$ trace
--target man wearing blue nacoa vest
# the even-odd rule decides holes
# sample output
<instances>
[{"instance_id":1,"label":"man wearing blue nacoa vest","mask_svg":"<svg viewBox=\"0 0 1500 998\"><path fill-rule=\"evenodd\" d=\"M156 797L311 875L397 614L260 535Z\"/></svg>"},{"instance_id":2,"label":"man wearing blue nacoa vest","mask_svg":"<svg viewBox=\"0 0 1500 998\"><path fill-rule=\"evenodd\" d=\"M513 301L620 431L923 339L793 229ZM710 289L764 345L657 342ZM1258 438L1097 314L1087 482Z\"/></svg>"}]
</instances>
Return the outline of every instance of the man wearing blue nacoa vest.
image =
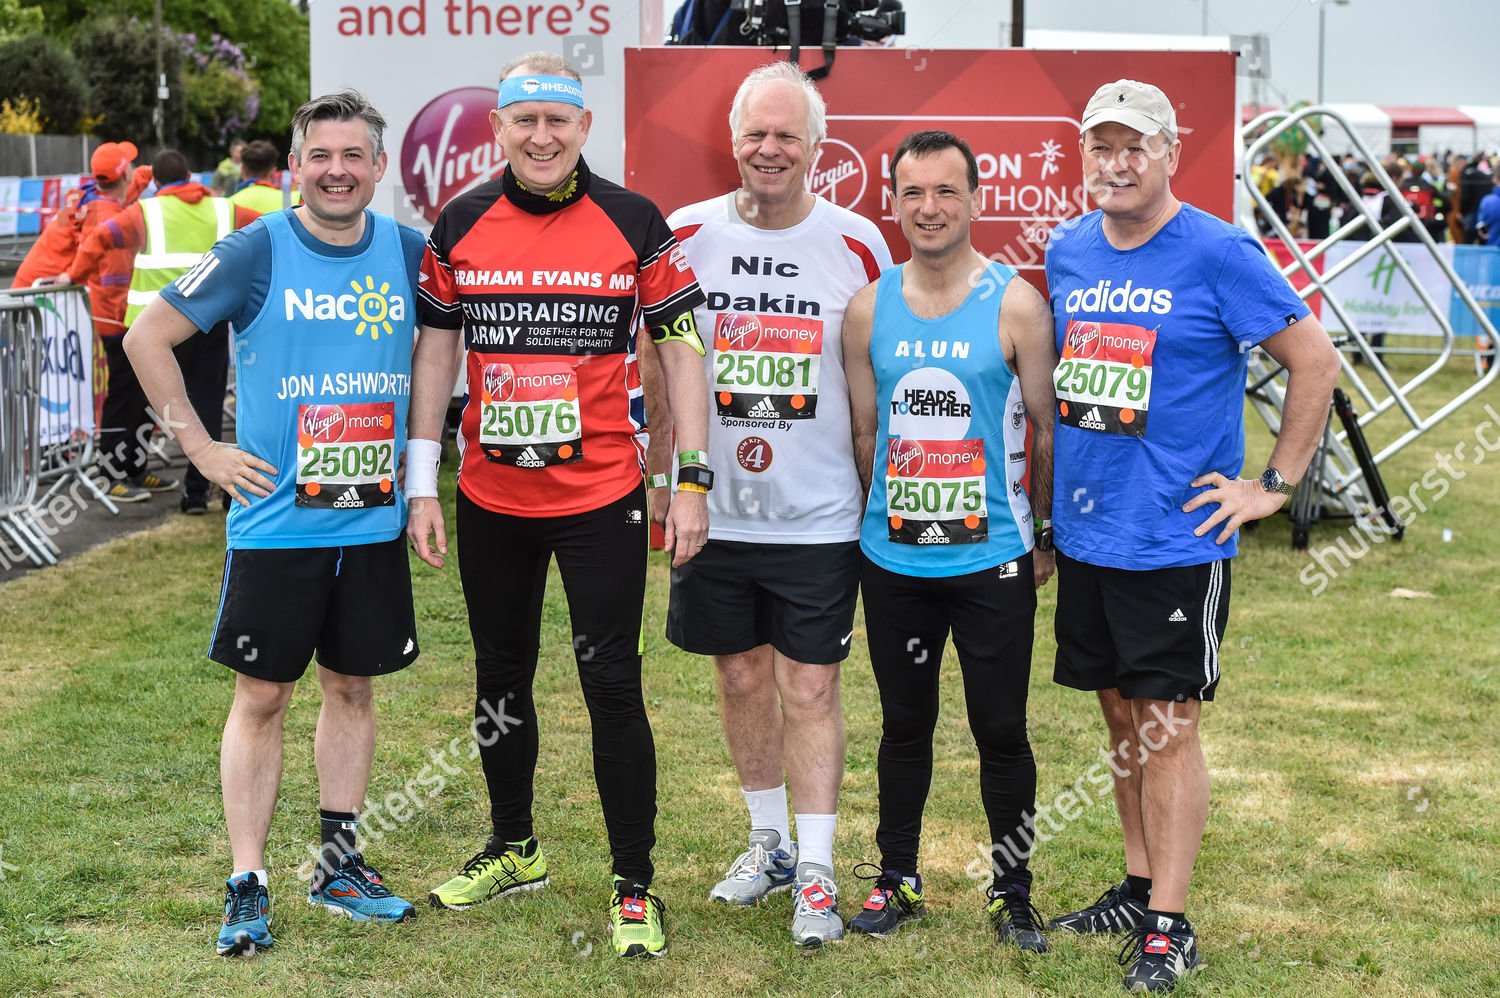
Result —
<instances>
[{"instance_id":1,"label":"man wearing blue nacoa vest","mask_svg":"<svg viewBox=\"0 0 1500 998\"><path fill-rule=\"evenodd\" d=\"M194 465L232 497L222 595L208 655L236 672L236 687L220 750L223 797L233 858L218 954L247 956L272 945L264 851L281 776L283 718L295 684L314 655L323 696L315 746L322 845L308 900L357 921L403 922L416 910L384 886L357 847L358 817L371 771L375 731L371 677L403 670L417 655L409 569L402 537L407 512L396 475L408 413L416 286L424 242L420 234L366 208L386 167L381 114L350 90L310 101L293 118L290 164L304 197L301 207L270 214L224 239L149 305L127 334L126 347L153 404ZM227 318L234 326L237 355L237 446L211 439L189 406L171 347Z\"/></svg>"}]
</instances>

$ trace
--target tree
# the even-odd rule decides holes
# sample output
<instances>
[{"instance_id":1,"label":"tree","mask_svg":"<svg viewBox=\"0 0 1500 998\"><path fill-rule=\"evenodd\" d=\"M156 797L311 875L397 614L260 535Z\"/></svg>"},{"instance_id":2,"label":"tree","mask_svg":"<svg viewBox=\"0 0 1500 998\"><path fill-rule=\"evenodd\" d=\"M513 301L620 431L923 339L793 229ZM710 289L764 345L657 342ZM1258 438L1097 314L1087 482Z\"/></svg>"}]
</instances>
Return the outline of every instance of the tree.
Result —
<instances>
[{"instance_id":1,"label":"tree","mask_svg":"<svg viewBox=\"0 0 1500 998\"><path fill-rule=\"evenodd\" d=\"M0 42L7 41L42 31L44 24L44 14L39 6L23 6L19 0L0 0Z\"/></svg>"},{"instance_id":2,"label":"tree","mask_svg":"<svg viewBox=\"0 0 1500 998\"><path fill-rule=\"evenodd\" d=\"M91 91L90 113L100 120L96 130L99 136L110 141L128 140L140 145L155 145L154 112L156 104L156 33L150 23L111 14L93 17L79 25L72 38L71 49L82 66ZM181 50L174 43L163 45L164 69L170 96L165 109L164 136L169 144L174 144L184 98L181 76Z\"/></svg>"},{"instance_id":3,"label":"tree","mask_svg":"<svg viewBox=\"0 0 1500 998\"><path fill-rule=\"evenodd\" d=\"M6 68L0 79L0 100L9 99L14 104L21 98L34 98L37 104L43 131L49 134L70 134L75 132L88 107L88 86L75 57L56 39L39 33L0 43L0 65Z\"/></svg>"},{"instance_id":4,"label":"tree","mask_svg":"<svg viewBox=\"0 0 1500 998\"><path fill-rule=\"evenodd\" d=\"M292 113L307 99L309 86L308 15L284 0L162 0L163 23L173 30L205 38L217 34L236 43L245 53L245 70L258 89L260 105L256 124L246 132L283 137L289 132ZM126 18L134 17L149 25L153 20L154 0L52 0L44 6L50 32L66 37L93 14L112 14Z\"/></svg>"}]
</instances>

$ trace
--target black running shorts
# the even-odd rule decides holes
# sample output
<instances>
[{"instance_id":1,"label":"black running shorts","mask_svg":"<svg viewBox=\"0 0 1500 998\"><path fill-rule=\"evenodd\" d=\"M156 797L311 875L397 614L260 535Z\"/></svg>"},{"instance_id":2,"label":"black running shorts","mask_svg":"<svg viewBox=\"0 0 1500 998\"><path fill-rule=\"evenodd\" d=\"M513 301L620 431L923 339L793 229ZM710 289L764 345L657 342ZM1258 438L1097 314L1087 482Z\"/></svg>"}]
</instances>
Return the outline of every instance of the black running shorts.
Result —
<instances>
[{"instance_id":1,"label":"black running shorts","mask_svg":"<svg viewBox=\"0 0 1500 998\"><path fill-rule=\"evenodd\" d=\"M858 541L818 544L768 544L710 540L692 560L672 571L666 636L673 645L695 654L724 655L743 653L767 643L794 662L828 665L846 659L851 647L861 559Z\"/></svg>"},{"instance_id":2,"label":"black running shorts","mask_svg":"<svg viewBox=\"0 0 1500 998\"><path fill-rule=\"evenodd\" d=\"M280 549L235 549L227 551L219 611L209 651L209 658L247 676L274 682L293 682L302 676L315 653L319 664L333 672L353 676L372 676L399 671L418 658L409 564L403 535L389 541L344 547Z\"/></svg>"},{"instance_id":3,"label":"black running shorts","mask_svg":"<svg viewBox=\"0 0 1500 998\"><path fill-rule=\"evenodd\" d=\"M1123 697L1178 701L1212 701L1219 678L1218 650L1227 622L1230 598L1230 559L1183 567L1136 571L1097 566L1075 560L1057 552L1058 597L1055 624L1057 651L1054 679L1058 684L1082 690L1118 689Z\"/></svg>"}]
</instances>

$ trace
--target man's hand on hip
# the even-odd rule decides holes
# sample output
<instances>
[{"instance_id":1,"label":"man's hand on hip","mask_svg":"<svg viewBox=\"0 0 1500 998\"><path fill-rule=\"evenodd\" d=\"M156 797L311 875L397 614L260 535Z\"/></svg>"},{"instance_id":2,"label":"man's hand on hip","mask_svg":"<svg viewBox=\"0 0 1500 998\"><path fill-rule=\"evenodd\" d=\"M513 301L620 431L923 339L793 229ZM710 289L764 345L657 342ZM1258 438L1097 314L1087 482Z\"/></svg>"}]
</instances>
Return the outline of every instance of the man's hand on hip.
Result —
<instances>
[{"instance_id":1,"label":"man's hand on hip","mask_svg":"<svg viewBox=\"0 0 1500 998\"><path fill-rule=\"evenodd\" d=\"M1283 505L1287 496L1279 492L1270 492L1262 488L1259 480L1229 479L1216 471L1193 480L1192 487L1213 486L1189 500L1182 508L1184 512L1190 512L1208 503L1217 503L1218 507L1207 520L1193 531L1195 536L1204 536L1220 522L1225 526L1215 539L1216 544L1224 544L1242 524L1261 519L1274 513Z\"/></svg>"}]
</instances>

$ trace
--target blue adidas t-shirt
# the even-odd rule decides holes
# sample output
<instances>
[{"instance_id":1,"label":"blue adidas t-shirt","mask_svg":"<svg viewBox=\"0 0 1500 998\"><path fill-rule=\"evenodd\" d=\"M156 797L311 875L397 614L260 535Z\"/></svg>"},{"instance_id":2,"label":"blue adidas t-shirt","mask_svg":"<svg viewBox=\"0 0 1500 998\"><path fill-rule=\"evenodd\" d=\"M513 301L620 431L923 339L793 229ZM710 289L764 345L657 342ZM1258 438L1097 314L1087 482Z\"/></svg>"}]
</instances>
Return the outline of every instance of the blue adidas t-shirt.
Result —
<instances>
[{"instance_id":1,"label":"blue adidas t-shirt","mask_svg":"<svg viewBox=\"0 0 1500 998\"><path fill-rule=\"evenodd\" d=\"M220 241L197 265L161 292L166 301L204 331L226 319L234 324L238 444L278 468L273 494L263 498L246 494L251 506L232 505L226 528L229 548L319 547L369 543L395 538L404 526L405 505L394 475L405 443L417 285L425 240L418 232L370 211L359 243L339 247L318 241L291 211L269 214Z\"/></svg>"},{"instance_id":2,"label":"blue adidas t-shirt","mask_svg":"<svg viewBox=\"0 0 1500 998\"><path fill-rule=\"evenodd\" d=\"M1193 533L1217 508L1213 503L1186 514L1180 507L1199 491L1189 483L1210 471L1236 478L1244 461L1243 411L1248 349L1309 314L1309 310L1251 235L1187 204L1145 244L1125 252L1112 247L1102 232L1103 212L1097 210L1058 227L1048 248L1046 271L1060 360L1053 378L1058 397L1053 514L1056 547L1070 557L1090 564L1136 570L1195 565L1235 555L1237 535L1222 545L1214 544L1217 528L1198 538Z\"/></svg>"}]
</instances>

